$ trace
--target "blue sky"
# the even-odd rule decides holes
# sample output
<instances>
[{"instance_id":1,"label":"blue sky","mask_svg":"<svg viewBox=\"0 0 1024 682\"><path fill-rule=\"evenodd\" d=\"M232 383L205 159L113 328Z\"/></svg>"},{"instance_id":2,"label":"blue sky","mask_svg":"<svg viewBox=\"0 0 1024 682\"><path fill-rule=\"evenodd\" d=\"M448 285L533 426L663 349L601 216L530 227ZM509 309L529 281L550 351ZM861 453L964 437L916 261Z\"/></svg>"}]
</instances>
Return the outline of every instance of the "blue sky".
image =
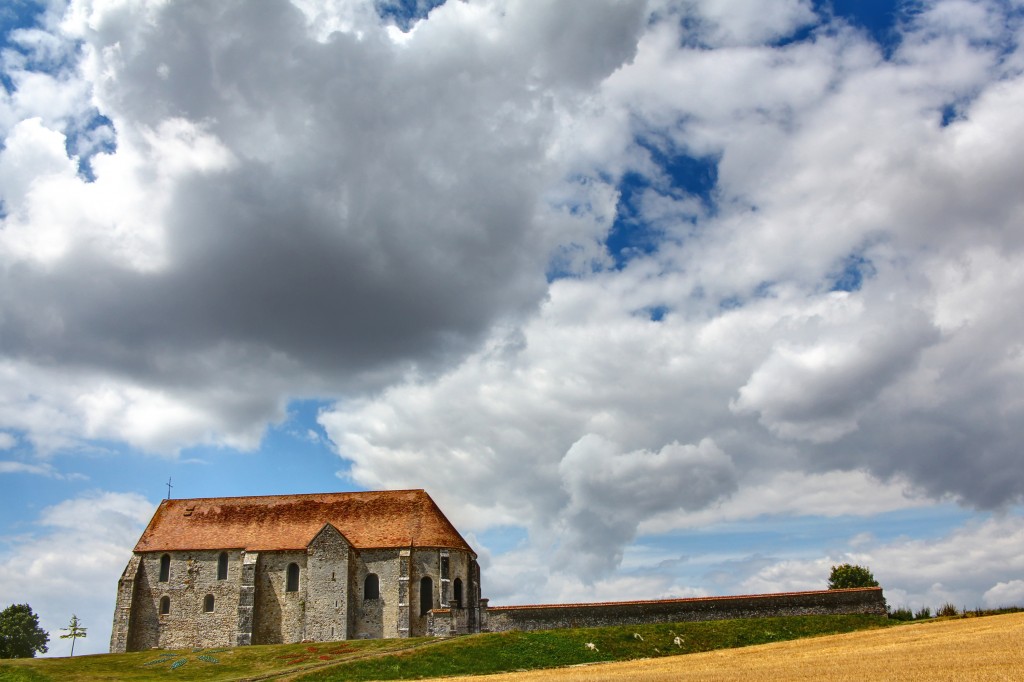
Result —
<instances>
[{"instance_id":1,"label":"blue sky","mask_svg":"<svg viewBox=\"0 0 1024 682\"><path fill-rule=\"evenodd\" d=\"M1024 324L1011 308L1024 292L1023 197L1024 9L1009 0L870 1L594 0L585 7L534 0L290 2L118 3L7 2L0 15L0 603L30 603L51 633L51 655L67 655L58 631L75 612L90 630L81 652L106 651L117 578L170 479L175 498L395 488L426 488L481 555L485 597L502 604L737 594L823 588L832 564L868 564L895 607L1024 605L1024 469L1021 465Z\"/></svg>"}]
</instances>

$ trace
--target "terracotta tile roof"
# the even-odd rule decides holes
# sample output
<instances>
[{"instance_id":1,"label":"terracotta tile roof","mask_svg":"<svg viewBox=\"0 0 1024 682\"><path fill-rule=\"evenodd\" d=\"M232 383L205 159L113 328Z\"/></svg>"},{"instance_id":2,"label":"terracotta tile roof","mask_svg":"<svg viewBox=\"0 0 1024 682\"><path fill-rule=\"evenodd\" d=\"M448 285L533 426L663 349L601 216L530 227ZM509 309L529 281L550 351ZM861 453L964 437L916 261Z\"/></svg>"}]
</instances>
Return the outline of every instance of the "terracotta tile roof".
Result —
<instances>
[{"instance_id":1,"label":"terracotta tile roof","mask_svg":"<svg viewBox=\"0 0 1024 682\"><path fill-rule=\"evenodd\" d=\"M356 549L411 547L432 547L473 551L424 490L404 490L268 496L180 499L162 501L135 548L136 552L188 550L243 549L249 551L302 550L327 523L333 524Z\"/></svg>"}]
</instances>

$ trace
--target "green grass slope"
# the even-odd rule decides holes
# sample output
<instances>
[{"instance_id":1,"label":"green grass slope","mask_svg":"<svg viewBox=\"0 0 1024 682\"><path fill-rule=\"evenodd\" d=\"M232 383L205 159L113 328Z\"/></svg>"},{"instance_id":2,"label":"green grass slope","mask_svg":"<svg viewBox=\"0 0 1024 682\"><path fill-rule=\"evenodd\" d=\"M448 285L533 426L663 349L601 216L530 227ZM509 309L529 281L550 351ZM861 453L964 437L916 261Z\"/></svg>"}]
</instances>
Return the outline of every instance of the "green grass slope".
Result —
<instances>
[{"instance_id":1,"label":"green grass slope","mask_svg":"<svg viewBox=\"0 0 1024 682\"><path fill-rule=\"evenodd\" d=\"M293 674L344 661L353 661L369 656L391 655L420 646L436 644L438 640L419 639L350 641L312 644L271 645L228 648L144 652L36 659L0 660L0 681L69 681L118 680L137 681L160 680L236 680L257 678L272 679L285 674Z\"/></svg>"},{"instance_id":2,"label":"green grass slope","mask_svg":"<svg viewBox=\"0 0 1024 682\"><path fill-rule=\"evenodd\" d=\"M674 655L737 647L887 626L890 622L883 616L803 616L686 623L571 629L479 635L448 640L439 645L390 656L340 663L296 678L305 682L335 680L389 680L505 672Z\"/></svg>"},{"instance_id":3,"label":"green grass slope","mask_svg":"<svg viewBox=\"0 0 1024 682\"><path fill-rule=\"evenodd\" d=\"M462 674L480 674L684 654L889 626L890 622L883 616L803 616L795 617L556 630L528 633L483 634L444 640L425 639L353 641L288 645L83 656L73 658L8 660L0 661L0 680L32 681L141 680L241 680L269 679L326 680L380 680L413 679Z\"/></svg>"}]
</instances>

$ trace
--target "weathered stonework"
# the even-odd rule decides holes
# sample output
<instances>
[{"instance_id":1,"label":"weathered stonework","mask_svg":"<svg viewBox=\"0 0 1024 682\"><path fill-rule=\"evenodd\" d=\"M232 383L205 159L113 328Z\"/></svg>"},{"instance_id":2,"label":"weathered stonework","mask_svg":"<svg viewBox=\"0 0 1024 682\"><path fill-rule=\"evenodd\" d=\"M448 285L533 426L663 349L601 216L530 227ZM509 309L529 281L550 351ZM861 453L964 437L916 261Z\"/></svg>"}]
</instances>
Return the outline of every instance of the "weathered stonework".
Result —
<instances>
[{"instance_id":1,"label":"weathered stonework","mask_svg":"<svg viewBox=\"0 0 1024 682\"><path fill-rule=\"evenodd\" d=\"M262 552L258 561L254 611L253 644L276 644L301 642L304 638L305 592L307 577L305 552ZM286 591L287 569L290 564L297 564L299 568L299 589L291 592Z\"/></svg>"},{"instance_id":2,"label":"weathered stonework","mask_svg":"<svg viewBox=\"0 0 1024 682\"><path fill-rule=\"evenodd\" d=\"M529 631L549 629L640 624L662 622L680 622L779 616L859 614L886 615L886 607L881 588L858 589L743 596L584 604L489 607L483 599L481 632ZM460 614L441 610L432 615L431 632L443 636L457 627Z\"/></svg>"},{"instance_id":3,"label":"weathered stonework","mask_svg":"<svg viewBox=\"0 0 1024 682\"><path fill-rule=\"evenodd\" d=\"M307 559L307 584L305 590L305 621L302 638L317 641L330 641L348 638L349 624L348 610L349 606L349 595L353 594L350 575L350 545L337 529L328 525L310 543Z\"/></svg>"},{"instance_id":4,"label":"weathered stonework","mask_svg":"<svg viewBox=\"0 0 1024 682\"><path fill-rule=\"evenodd\" d=\"M239 583L239 602L237 620L236 644L240 646L252 644L252 639L254 623L256 576L256 569L258 562L259 554L254 552L242 552L242 558L241 575Z\"/></svg>"},{"instance_id":5,"label":"weathered stonework","mask_svg":"<svg viewBox=\"0 0 1024 682\"><path fill-rule=\"evenodd\" d=\"M354 565L352 585L353 592L358 592L358 597L352 616L352 629L351 638L377 638L407 636L399 631L400 611L400 588L407 583L400 581L400 562L406 559L400 555L404 552L407 556L409 550L392 550L365 550L359 553L359 560ZM369 575L376 575L378 586L378 598L366 598L364 593L367 579Z\"/></svg>"},{"instance_id":6,"label":"weathered stonework","mask_svg":"<svg viewBox=\"0 0 1024 682\"><path fill-rule=\"evenodd\" d=\"M218 579L217 568L222 552L198 551L138 554L133 557L119 587L118 614L112 634L111 649L135 650L149 647L176 648L198 646L229 646L235 643L239 596L240 560L239 552L228 552L228 573L226 578ZM130 611L129 626L125 631L122 613L125 603ZM161 580L161 561L168 563L167 580ZM134 576L127 576L133 565L137 566Z\"/></svg>"},{"instance_id":7,"label":"weathered stonework","mask_svg":"<svg viewBox=\"0 0 1024 682\"><path fill-rule=\"evenodd\" d=\"M111 637L110 647L111 651L125 651L129 645L127 640L131 624L133 599L135 591L135 583L142 557L135 555L130 560L119 581L113 627Z\"/></svg>"}]
</instances>

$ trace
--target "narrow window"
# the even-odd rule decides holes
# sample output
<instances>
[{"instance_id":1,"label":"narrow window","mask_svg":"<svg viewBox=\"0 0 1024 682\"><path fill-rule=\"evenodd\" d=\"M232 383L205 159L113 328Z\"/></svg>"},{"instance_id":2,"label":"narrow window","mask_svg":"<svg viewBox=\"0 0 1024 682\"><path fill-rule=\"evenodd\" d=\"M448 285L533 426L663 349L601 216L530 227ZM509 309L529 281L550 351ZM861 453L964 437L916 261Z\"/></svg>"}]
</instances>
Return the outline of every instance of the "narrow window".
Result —
<instances>
[{"instance_id":1,"label":"narrow window","mask_svg":"<svg viewBox=\"0 0 1024 682\"><path fill-rule=\"evenodd\" d=\"M297 563L292 563L288 565L286 583L286 592L297 592L299 588L299 567Z\"/></svg>"},{"instance_id":2,"label":"narrow window","mask_svg":"<svg viewBox=\"0 0 1024 682\"><path fill-rule=\"evenodd\" d=\"M228 572L228 552L221 552L218 559L217 576L217 580L226 580Z\"/></svg>"},{"instance_id":3,"label":"narrow window","mask_svg":"<svg viewBox=\"0 0 1024 682\"><path fill-rule=\"evenodd\" d=\"M445 579L449 577L449 556L443 554L440 559L440 578Z\"/></svg>"},{"instance_id":4,"label":"narrow window","mask_svg":"<svg viewBox=\"0 0 1024 682\"><path fill-rule=\"evenodd\" d=\"M207 594L204 600L204 612L210 613L214 611L215 599L212 594Z\"/></svg>"},{"instance_id":5,"label":"narrow window","mask_svg":"<svg viewBox=\"0 0 1024 682\"><path fill-rule=\"evenodd\" d=\"M165 615L169 614L170 606L170 600L168 596L163 596L160 600L159 611L161 615Z\"/></svg>"},{"instance_id":6,"label":"narrow window","mask_svg":"<svg viewBox=\"0 0 1024 682\"><path fill-rule=\"evenodd\" d=\"M462 592L463 588L461 578L455 578L453 585L453 603L456 608L462 608Z\"/></svg>"},{"instance_id":7,"label":"narrow window","mask_svg":"<svg viewBox=\"0 0 1024 682\"><path fill-rule=\"evenodd\" d=\"M379 580L377 575L372 573L367 575L364 584L364 599L379 599Z\"/></svg>"},{"instance_id":8,"label":"narrow window","mask_svg":"<svg viewBox=\"0 0 1024 682\"><path fill-rule=\"evenodd\" d=\"M428 576L424 576L420 582L420 616L426 615L433 607L433 590L432 579Z\"/></svg>"},{"instance_id":9,"label":"narrow window","mask_svg":"<svg viewBox=\"0 0 1024 682\"><path fill-rule=\"evenodd\" d=\"M168 553L161 556L159 574L159 582L168 582L169 578L170 562L170 557Z\"/></svg>"}]
</instances>

